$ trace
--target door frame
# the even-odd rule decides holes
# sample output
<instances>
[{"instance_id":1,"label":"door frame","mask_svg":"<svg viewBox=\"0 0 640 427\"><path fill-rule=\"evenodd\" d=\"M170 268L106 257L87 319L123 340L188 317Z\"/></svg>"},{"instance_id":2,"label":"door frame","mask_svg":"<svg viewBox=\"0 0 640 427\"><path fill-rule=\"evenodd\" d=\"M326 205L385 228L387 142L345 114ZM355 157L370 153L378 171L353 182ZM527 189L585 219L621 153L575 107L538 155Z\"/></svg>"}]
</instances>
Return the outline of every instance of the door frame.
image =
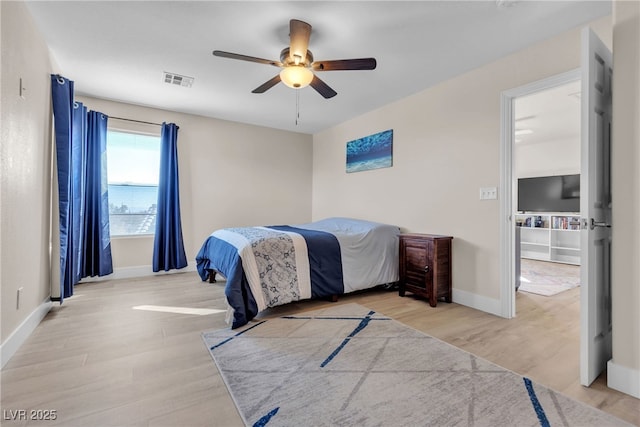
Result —
<instances>
[{"instance_id":1,"label":"door frame","mask_svg":"<svg viewBox=\"0 0 640 427\"><path fill-rule=\"evenodd\" d=\"M500 173L499 195L500 227L500 304L502 317L511 318L516 316L515 292L515 234L513 212L513 208L517 203L514 190L516 183L513 173L514 132L515 124L513 101L517 98L580 80L581 76L581 68L573 70L546 78L518 87L501 92Z\"/></svg>"}]
</instances>

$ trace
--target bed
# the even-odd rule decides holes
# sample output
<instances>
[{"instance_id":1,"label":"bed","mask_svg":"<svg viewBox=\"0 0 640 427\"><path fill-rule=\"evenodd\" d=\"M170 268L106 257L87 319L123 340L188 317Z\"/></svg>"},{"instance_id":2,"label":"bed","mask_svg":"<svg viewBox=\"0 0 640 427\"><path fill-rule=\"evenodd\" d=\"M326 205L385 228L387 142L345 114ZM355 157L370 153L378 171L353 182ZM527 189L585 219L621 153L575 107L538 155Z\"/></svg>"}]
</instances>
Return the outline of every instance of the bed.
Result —
<instances>
[{"instance_id":1,"label":"bed","mask_svg":"<svg viewBox=\"0 0 640 427\"><path fill-rule=\"evenodd\" d=\"M202 280L212 280L217 272L226 278L225 293L229 307L228 321L234 329L246 324L261 311L267 308L305 299L331 297L398 281L399 228L391 225L350 218L328 218L323 220L304 224L255 227L226 228L214 231L204 242L196 257L197 269Z\"/></svg>"}]
</instances>

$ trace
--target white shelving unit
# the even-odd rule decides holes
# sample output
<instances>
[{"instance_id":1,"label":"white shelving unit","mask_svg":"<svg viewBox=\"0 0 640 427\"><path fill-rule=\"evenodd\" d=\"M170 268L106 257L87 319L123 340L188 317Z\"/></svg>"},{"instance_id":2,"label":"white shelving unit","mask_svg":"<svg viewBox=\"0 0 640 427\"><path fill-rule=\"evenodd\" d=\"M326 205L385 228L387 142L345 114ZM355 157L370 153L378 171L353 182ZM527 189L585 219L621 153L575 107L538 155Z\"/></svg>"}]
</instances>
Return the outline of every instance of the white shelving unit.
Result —
<instances>
[{"instance_id":1,"label":"white shelving unit","mask_svg":"<svg viewBox=\"0 0 640 427\"><path fill-rule=\"evenodd\" d=\"M520 213L515 215L517 224L521 224L521 257L525 258L580 265L580 213L536 213Z\"/></svg>"}]
</instances>

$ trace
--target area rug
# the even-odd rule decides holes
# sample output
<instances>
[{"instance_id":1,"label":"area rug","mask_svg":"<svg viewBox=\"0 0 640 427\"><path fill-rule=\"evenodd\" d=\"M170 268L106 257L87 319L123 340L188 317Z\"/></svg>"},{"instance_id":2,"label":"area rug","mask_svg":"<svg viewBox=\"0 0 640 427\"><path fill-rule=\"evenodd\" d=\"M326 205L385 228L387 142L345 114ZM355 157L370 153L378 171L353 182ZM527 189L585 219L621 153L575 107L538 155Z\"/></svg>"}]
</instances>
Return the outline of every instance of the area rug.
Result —
<instances>
[{"instance_id":1,"label":"area rug","mask_svg":"<svg viewBox=\"0 0 640 427\"><path fill-rule=\"evenodd\" d=\"M228 329L203 333L203 338L246 424L252 426L535 426L620 426L628 424L610 415L564 396L507 370L402 324L358 304L347 304L295 315L253 322L238 330Z\"/></svg>"},{"instance_id":2,"label":"area rug","mask_svg":"<svg viewBox=\"0 0 640 427\"><path fill-rule=\"evenodd\" d=\"M580 267L575 265L557 263L525 259L521 259L521 271L519 291L531 293L546 296L552 296L557 294L574 288L580 286Z\"/></svg>"}]
</instances>

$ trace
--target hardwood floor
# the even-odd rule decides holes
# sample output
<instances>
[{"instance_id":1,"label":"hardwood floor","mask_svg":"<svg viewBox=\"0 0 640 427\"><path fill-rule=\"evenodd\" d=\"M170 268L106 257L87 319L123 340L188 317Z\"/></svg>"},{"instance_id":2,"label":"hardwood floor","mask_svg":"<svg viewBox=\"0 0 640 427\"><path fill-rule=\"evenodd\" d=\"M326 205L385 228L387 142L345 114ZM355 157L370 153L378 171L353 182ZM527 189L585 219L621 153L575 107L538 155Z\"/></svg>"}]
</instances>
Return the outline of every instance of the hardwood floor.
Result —
<instances>
[{"instance_id":1,"label":"hardwood floor","mask_svg":"<svg viewBox=\"0 0 640 427\"><path fill-rule=\"evenodd\" d=\"M224 313L199 315L137 310L133 306L147 305L226 309L222 284L210 284L200 281L196 273L181 273L140 279L97 282L77 285L74 295L61 306L56 305L1 372L2 425L125 426L240 426L242 422L222 380L200 337L201 331L225 328ZM433 309L423 300L409 296L402 298L392 291L375 290L344 296L336 303L325 301L307 301L267 310L260 317L276 316L310 310L326 305L356 302L579 400L640 426L640 400L606 388L606 378L602 375L589 389L579 385L579 287L550 298L524 293L517 294L518 317L508 320L455 304L440 303ZM28 419L30 410L55 410L56 419L48 421L10 420L18 410L25 410Z\"/></svg>"}]
</instances>

